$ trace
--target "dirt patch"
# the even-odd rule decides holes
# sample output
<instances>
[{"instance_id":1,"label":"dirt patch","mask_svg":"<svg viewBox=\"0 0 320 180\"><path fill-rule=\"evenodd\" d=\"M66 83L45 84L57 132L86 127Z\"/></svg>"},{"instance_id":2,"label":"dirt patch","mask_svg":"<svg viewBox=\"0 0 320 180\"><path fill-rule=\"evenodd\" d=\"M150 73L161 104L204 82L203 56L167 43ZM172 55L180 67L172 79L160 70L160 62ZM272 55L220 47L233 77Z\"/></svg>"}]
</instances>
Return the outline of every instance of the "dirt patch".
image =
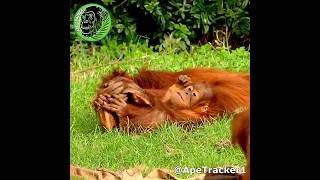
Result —
<instances>
[{"instance_id":1,"label":"dirt patch","mask_svg":"<svg viewBox=\"0 0 320 180\"><path fill-rule=\"evenodd\" d=\"M125 170L118 172L116 172L100 168L95 170L90 169L76 166L74 165L70 165L70 177L76 177L77 179L98 180L170 180L206 180L231 179L229 180L235 179L235 180L239 178L240 177L236 174L231 175L231 174L227 175L215 174L199 174L196 176L191 178L185 179L178 178L170 174L171 172L170 170L166 169L155 169L153 170L143 178L140 168L131 169Z\"/></svg>"}]
</instances>

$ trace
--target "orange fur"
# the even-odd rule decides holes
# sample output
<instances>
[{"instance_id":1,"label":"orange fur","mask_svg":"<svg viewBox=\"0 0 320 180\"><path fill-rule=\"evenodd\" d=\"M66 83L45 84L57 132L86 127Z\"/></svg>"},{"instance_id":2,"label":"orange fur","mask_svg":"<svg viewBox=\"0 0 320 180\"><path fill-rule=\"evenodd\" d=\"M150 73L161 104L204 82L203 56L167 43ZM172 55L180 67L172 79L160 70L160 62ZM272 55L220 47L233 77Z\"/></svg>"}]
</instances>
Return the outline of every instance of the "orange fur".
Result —
<instances>
[{"instance_id":1,"label":"orange fur","mask_svg":"<svg viewBox=\"0 0 320 180\"><path fill-rule=\"evenodd\" d=\"M246 173L241 177L245 180L250 180L250 110L251 109L247 110L238 114L237 115L233 121L232 126L232 143L235 144L239 144L246 156L246 164L247 162L246 169Z\"/></svg>"},{"instance_id":2,"label":"orange fur","mask_svg":"<svg viewBox=\"0 0 320 180\"><path fill-rule=\"evenodd\" d=\"M235 110L240 107L249 108L250 106L250 75L242 73L235 73L213 69L205 68L195 68L178 72L152 71L142 69L138 75L134 77L134 80L140 87L148 89L155 89L168 88L173 84L177 82L177 78L181 75L185 75L190 76L193 82L199 82L203 80L207 81L212 85L215 95L210 106L211 115L216 116L223 111L227 111L231 112Z\"/></svg>"},{"instance_id":3,"label":"orange fur","mask_svg":"<svg viewBox=\"0 0 320 180\"><path fill-rule=\"evenodd\" d=\"M165 121L164 117L169 120L169 122L183 123L187 122L200 123L205 118L210 116L213 117L221 114L225 112L232 112L241 107L246 108L250 108L250 75L242 73L236 73L206 68L195 68L193 69L188 69L178 72L154 71L143 69L135 76L133 77L128 76L125 72L115 71L110 75L103 78L103 81L97 93L103 88L103 84L112 79L118 76L122 76L131 79L138 85L145 90L146 94L152 99L153 107L148 108L133 104L126 109L122 114L129 117L132 124L141 126L145 125L149 127L151 123L154 126L158 125ZM204 113L200 111L198 107L187 109L176 108L174 105L172 107L162 103L161 99L170 86L177 83L179 75L186 75L190 77L193 82L199 82L206 80L210 85L212 90L213 96L210 102L208 111ZM161 116L157 117L160 112ZM165 111L164 115L161 113ZM128 123L124 123L126 126Z\"/></svg>"}]
</instances>

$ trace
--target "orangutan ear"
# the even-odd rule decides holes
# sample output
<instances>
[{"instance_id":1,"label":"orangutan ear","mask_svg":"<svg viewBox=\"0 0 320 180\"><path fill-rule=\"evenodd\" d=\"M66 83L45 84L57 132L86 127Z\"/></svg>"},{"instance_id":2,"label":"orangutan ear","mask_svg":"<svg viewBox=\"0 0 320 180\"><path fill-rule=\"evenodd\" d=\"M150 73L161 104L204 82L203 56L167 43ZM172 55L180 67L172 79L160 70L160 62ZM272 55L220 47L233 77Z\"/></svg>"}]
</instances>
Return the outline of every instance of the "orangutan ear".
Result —
<instances>
[{"instance_id":1,"label":"orangutan ear","mask_svg":"<svg viewBox=\"0 0 320 180\"><path fill-rule=\"evenodd\" d=\"M207 104L203 105L201 108L201 112L203 112L203 113L208 111L209 109L209 105Z\"/></svg>"},{"instance_id":2,"label":"orangutan ear","mask_svg":"<svg viewBox=\"0 0 320 180\"><path fill-rule=\"evenodd\" d=\"M153 106L150 99L146 94L140 93L136 93L132 94L132 97L134 101L135 102L141 105L144 105L152 107Z\"/></svg>"}]
</instances>

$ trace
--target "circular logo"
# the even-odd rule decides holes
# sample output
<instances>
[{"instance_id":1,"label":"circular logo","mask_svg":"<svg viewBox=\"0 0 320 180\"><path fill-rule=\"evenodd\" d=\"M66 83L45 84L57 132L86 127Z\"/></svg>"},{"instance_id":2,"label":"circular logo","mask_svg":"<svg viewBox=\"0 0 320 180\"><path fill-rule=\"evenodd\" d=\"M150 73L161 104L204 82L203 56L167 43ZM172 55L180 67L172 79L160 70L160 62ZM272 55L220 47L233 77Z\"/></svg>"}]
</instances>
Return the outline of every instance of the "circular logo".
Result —
<instances>
[{"instance_id":1,"label":"circular logo","mask_svg":"<svg viewBox=\"0 0 320 180\"><path fill-rule=\"evenodd\" d=\"M90 3L80 7L76 14L74 18L74 25L76 33L79 36L84 40L89 41L96 41L100 40L106 36L109 32L111 29L112 25L110 13L102 6L98 4Z\"/></svg>"}]
</instances>

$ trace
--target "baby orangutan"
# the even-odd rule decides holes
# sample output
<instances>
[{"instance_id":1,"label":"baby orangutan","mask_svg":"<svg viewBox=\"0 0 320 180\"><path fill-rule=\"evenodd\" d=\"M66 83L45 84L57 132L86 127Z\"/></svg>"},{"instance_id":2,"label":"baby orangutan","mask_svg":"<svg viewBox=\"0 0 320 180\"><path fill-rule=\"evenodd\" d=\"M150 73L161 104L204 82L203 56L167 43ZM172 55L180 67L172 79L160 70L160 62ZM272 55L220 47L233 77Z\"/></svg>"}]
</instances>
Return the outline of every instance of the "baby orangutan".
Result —
<instances>
[{"instance_id":1,"label":"baby orangutan","mask_svg":"<svg viewBox=\"0 0 320 180\"><path fill-rule=\"evenodd\" d=\"M142 89L131 80L124 77L113 79L106 84L105 85L106 88L102 90L94 102L97 112L102 108L107 111L116 114L118 121L118 126L122 129L130 130L137 129L154 129L160 126L166 121L179 124L192 123L196 124L202 122L204 117L208 117L213 113L215 109L209 109L209 106L213 98L213 90L207 81L192 83L190 78L185 75L180 75L178 79L177 83L168 88L158 89Z\"/></svg>"}]
</instances>

